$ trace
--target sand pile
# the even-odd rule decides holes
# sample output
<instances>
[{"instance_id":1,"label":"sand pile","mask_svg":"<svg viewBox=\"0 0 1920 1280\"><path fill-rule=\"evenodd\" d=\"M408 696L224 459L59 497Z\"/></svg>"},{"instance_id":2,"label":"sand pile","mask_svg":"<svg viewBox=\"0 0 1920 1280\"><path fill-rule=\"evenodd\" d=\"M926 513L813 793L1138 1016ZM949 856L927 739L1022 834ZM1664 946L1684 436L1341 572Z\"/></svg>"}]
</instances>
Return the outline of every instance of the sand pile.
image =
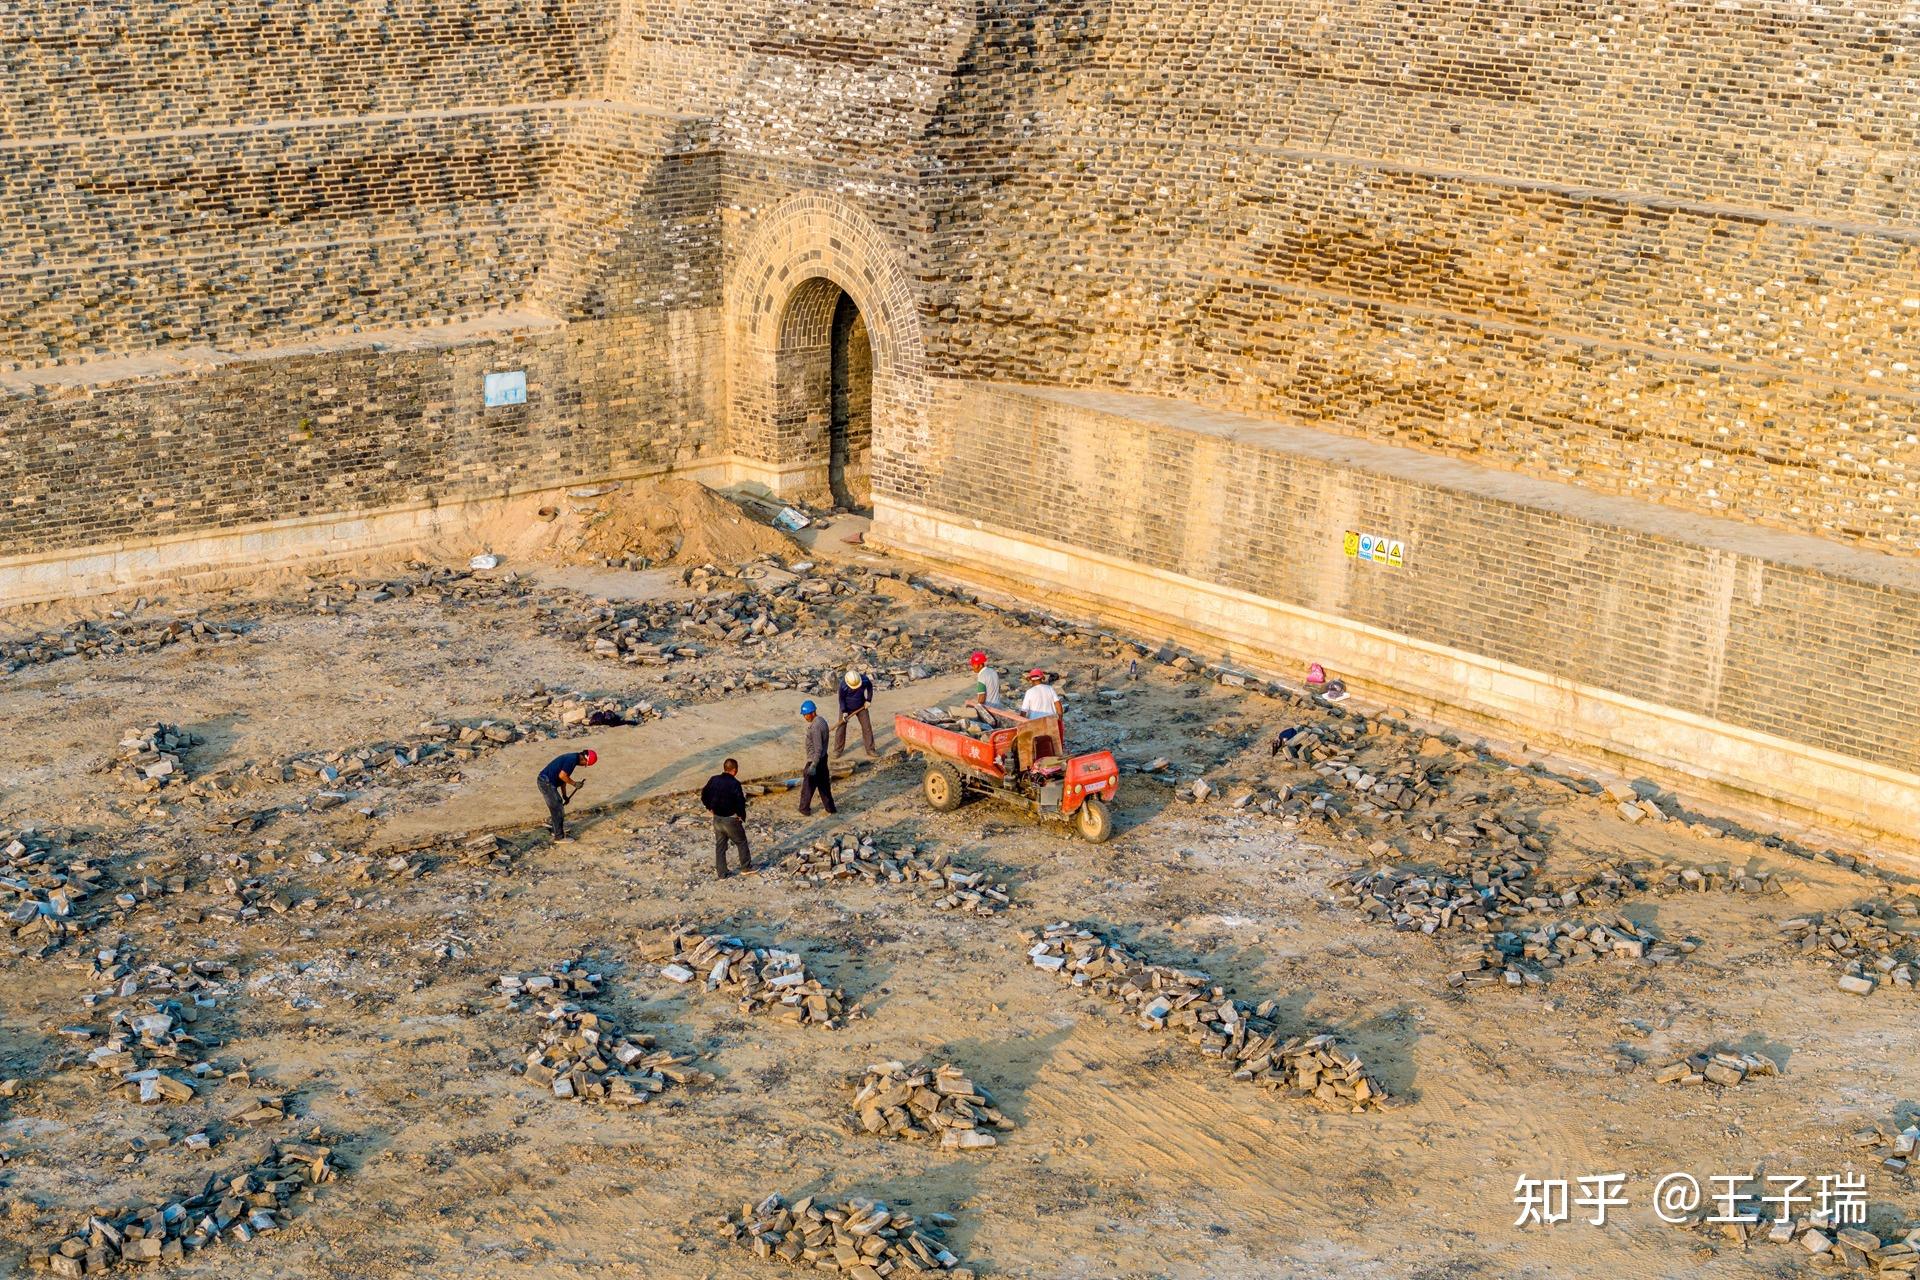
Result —
<instances>
[{"instance_id":1,"label":"sand pile","mask_svg":"<svg viewBox=\"0 0 1920 1280\"><path fill-rule=\"evenodd\" d=\"M753 519L733 503L696 482L684 479L665 479L615 491L593 500L592 509L578 511L585 528L573 556L580 562L599 562L608 558L643 557L657 564L737 563L767 553L786 555L795 552L796 544L780 532Z\"/></svg>"}]
</instances>

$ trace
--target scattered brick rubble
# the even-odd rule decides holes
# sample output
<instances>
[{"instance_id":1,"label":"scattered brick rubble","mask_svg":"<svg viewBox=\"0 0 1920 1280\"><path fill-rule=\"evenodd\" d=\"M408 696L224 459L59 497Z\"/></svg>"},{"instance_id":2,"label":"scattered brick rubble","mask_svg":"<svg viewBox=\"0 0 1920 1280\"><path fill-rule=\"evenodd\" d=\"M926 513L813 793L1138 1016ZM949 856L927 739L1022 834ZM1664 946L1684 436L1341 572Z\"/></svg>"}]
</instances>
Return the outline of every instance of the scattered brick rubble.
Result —
<instances>
[{"instance_id":1,"label":"scattered brick rubble","mask_svg":"<svg viewBox=\"0 0 1920 1280\"><path fill-rule=\"evenodd\" d=\"M53 1244L39 1246L29 1253L30 1266L65 1278L102 1274L123 1262L180 1262L219 1242L244 1243L286 1224L294 1199L310 1197L312 1188L333 1181L338 1173L329 1146L319 1144L317 1134L302 1142L275 1142L270 1158L237 1174L211 1176L199 1192L171 1202L142 1205L117 1214L96 1213Z\"/></svg>"},{"instance_id":2,"label":"scattered brick rubble","mask_svg":"<svg viewBox=\"0 0 1920 1280\"><path fill-rule=\"evenodd\" d=\"M1766 1218L1760 1214L1761 1205L1749 1199L1738 1210L1757 1219L1749 1223L1697 1223L1694 1229L1748 1246L1757 1241L1797 1246L1811 1266L1827 1271L1846 1271L1892 1279L1914 1275L1920 1268L1920 1225L1908 1225L1890 1239L1862 1226L1836 1225L1827 1214L1817 1212L1802 1218Z\"/></svg>"},{"instance_id":3,"label":"scattered brick rubble","mask_svg":"<svg viewBox=\"0 0 1920 1280\"><path fill-rule=\"evenodd\" d=\"M543 973L528 975L504 975L498 981L497 988L512 1008L523 1011L545 1003L554 1003L563 998L575 997L586 998L600 994L602 976L591 972L581 960L567 960L551 965Z\"/></svg>"},{"instance_id":4,"label":"scattered brick rubble","mask_svg":"<svg viewBox=\"0 0 1920 1280\"><path fill-rule=\"evenodd\" d=\"M1655 1072L1655 1081L1664 1084L1700 1085L1709 1083L1725 1087L1732 1087L1758 1076L1775 1076L1780 1073L1778 1063L1769 1056L1756 1052L1741 1052L1710 1049L1687 1055L1662 1066Z\"/></svg>"},{"instance_id":5,"label":"scattered brick rubble","mask_svg":"<svg viewBox=\"0 0 1920 1280\"><path fill-rule=\"evenodd\" d=\"M810 1195L789 1206L777 1193L728 1217L720 1225L718 1233L749 1248L761 1259L778 1259L812 1269L839 1272L858 1280L885 1280L917 1274L943 1272L954 1280L973 1280L975 1272L963 1266L939 1238L940 1229L953 1223L947 1215L931 1214L924 1225L914 1215L891 1208L884 1203L855 1197L837 1205L818 1205Z\"/></svg>"},{"instance_id":6,"label":"scattered brick rubble","mask_svg":"<svg viewBox=\"0 0 1920 1280\"><path fill-rule=\"evenodd\" d=\"M249 628L244 624L209 622L193 618L140 620L120 619L78 622L59 631L47 631L25 638L0 642L0 669L9 672L70 657L99 658L152 652L176 643L223 644L240 638Z\"/></svg>"},{"instance_id":7,"label":"scattered brick rubble","mask_svg":"<svg viewBox=\"0 0 1920 1280\"><path fill-rule=\"evenodd\" d=\"M624 1033L597 1014L569 1003L554 1004L544 1015L546 1024L526 1059L524 1073L529 1080L549 1087L556 1097L600 1102L610 1106L629 1107L642 1105L672 1085L688 1086L712 1082L712 1076L691 1066L696 1060L693 1054L676 1054L658 1049L653 1036Z\"/></svg>"},{"instance_id":8,"label":"scattered brick rubble","mask_svg":"<svg viewBox=\"0 0 1920 1280\"><path fill-rule=\"evenodd\" d=\"M606 1018L563 998L600 995L602 978L576 960L560 962L541 974L502 976L497 986L511 1007L525 1011L545 1003L542 1032L525 1059L524 1076L549 1088L556 1097L598 1102L617 1107L641 1106L671 1085L688 1086L710 1083L714 1077L691 1066L696 1060L693 1054L678 1055L658 1049L653 1036L626 1034Z\"/></svg>"},{"instance_id":9,"label":"scattered brick rubble","mask_svg":"<svg viewBox=\"0 0 1920 1280\"><path fill-rule=\"evenodd\" d=\"M516 844L500 833L486 832L475 835L460 833L436 836L403 845L391 846L370 854L354 855L346 861L345 878L351 883L381 883L420 879L439 866L452 865L499 870L511 866Z\"/></svg>"},{"instance_id":10,"label":"scattered brick rubble","mask_svg":"<svg viewBox=\"0 0 1920 1280\"><path fill-rule=\"evenodd\" d=\"M612 724L636 724L661 717L659 709L650 701L609 695L593 695L562 687L550 689L543 685L538 685L521 700L521 706L564 729L584 728Z\"/></svg>"},{"instance_id":11,"label":"scattered brick rubble","mask_svg":"<svg viewBox=\"0 0 1920 1280\"><path fill-rule=\"evenodd\" d=\"M14 942L13 953L42 960L93 927L104 912L102 902L109 887L107 870L48 835L30 827L14 831L0 829L0 905L6 909L5 924ZM121 910L131 910L145 897L161 892L159 884L143 885L116 895L112 903Z\"/></svg>"},{"instance_id":12,"label":"scattered brick rubble","mask_svg":"<svg viewBox=\"0 0 1920 1280\"><path fill-rule=\"evenodd\" d=\"M862 1132L898 1139L936 1142L944 1149L976 1149L997 1146L997 1138L987 1129L1012 1130L1016 1125L993 1105L990 1095L953 1064L905 1064L895 1061L869 1066L856 1088L853 1103L853 1120Z\"/></svg>"},{"instance_id":13,"label":"scattered brick rubble","mask_svg":"<svg viewBox=\"0 0 1920 1280\"><path fill-rule=\"evenodd\" d=\"M1091 930L1060 921L1028 936L1031 962L1124 1007L1144 1029L1173 1029L1197 1049L1201 1057L1217 1060L1232 1078L1357 1111L1386 1104L1387 1091L1367 1073L1358 1056L1339 1048L1330 1034L1282 1036L1273 1023L1274 1001L1250 1008L1232 998L1203 972L1148 963Z\"/></svg>"},{"instance_id":14,"label":"scattered brick rubble","mask_svg":"<svg viewBox=\"0 0 1920 1280\"><path fill-rule=\"evenodd\" d=\"M85 1027L62 1028L63 1036L90 1041L86 1062L94 1070L120 1076L111 1093L125 1100L149 1104L190 1102L196 1090L181 1074L202 1080L216 1071L205 1055L216 1043L195 1032L203 1016L229 991L221 980L233 972L226 963L212 960L148 965L133 970L120 950L103 950L95 956L94 972L116 982L116 986L89 999L127 999L133 1005L110 1013L104 1032Z\"/></svg>"},{"instance_id":15,"label":"scattered brick rubble","mask_svg":"<svg viewBox=\"0 0 1920 1280\"><path fill-rule=\"evenodd\" d=\"M742 1014L771 1013L791 1023L836 1029L844 1025L844 993L809 976L798 953L774 947L750 947L741 939L721 934L675 933L663 954L650 957L663 961L661 975L684 984L703 974L707 990L722 989L737 997Z\"/></svg>"},{"instance_id":16,"label":"scattered brick rubble","mask_svg":"<svg viewBox=\"0 0 1920 1280\"><path fill-rule=\"evenodd\" d=\"M855 878L876 885L905 885L935 896L930 904L941 910L959 910L982 915L991 915L1012 903L1008 885L991 880L986 873L955 865L947 852L924 853L911 844L889 851L880 850L872 836L848 834L819 840L789 856L786 866L797 876L814 885Z\"/></svg>"},{"instance_id":17,"label":"scattered brick rubble","mask_svg":"<svg viewBox=\"0 0 1920 1280\"><path fill-rule=\"evenodd\" d=\"M1903 1128L1887 1122L1880 1122L1873 1126L1858 1131L1851 1136L1855 1146L1885 1152L1881 1162L1888 1171L1898 1174L1905 1174L1913 1162L1920 1139L1920 1124L1910 1124Z\"/></svg>"},{"instance_id":18,"label":"scattered brick rubble","mask_svg":"<svg viewBox=\"0 0 1920 1280\"><path fill-rule=\"evenodd\" d=\"M468 725L450 721L421 723L418 736L330 752L311 752L290 758L282 769L282 781L312 780L329 786L355 775L418 765L438 755L450 761L470 760L485 752L530 737L545 736L539 726L484 718Z\"/></svg>"},{"instance_id":19,"label":"scattered brick rubble","mask_svg":"<svg viewBox=\"0 0 1920 1280\"><path fill-rule=\"evenodd\" d=\"M1503 983L1510 987L1542 985L1553 971L1572 965L1597 962L1604 959L1647 965L1673 962L1696 949L1696 944L1687 940L1668 942L1622 915L1607 921L1579 922L1559 920L1525 931L1503 931L1486 940L1477 955L1476 968L1452 973L1447 982L1455 988Z\"/></svg>"},{"instance_id":20,"label":"scattered brick rubble","mask_svg":"<svg viewBox=\"0 0 1920 1280\"><path fill-rule=\"evenodd\" d=\"M1449 930L1485 931L1505 916L1522 916L1536 909L1522 890L1533 871L1532 863L1518 860L1498 867L1452 868L1430 873L1399 866L1355 869L1335 879L1329 886L1337 901L1399 930L1418 931L1428 935Z\"/></svg>"},{"instance_id":21,"label":"scattered brick rubble","mask_svg":"<svg viewBox=\"0 0 1920 1280\"><path fill-rule=\"evenodd\" d=\"M1863 996L1872 994L1883 980L1906 989L1913 988L1916 962L1920 962L1920 933L1908 932L1920 918L1920 899L1904 895L1890 904L1874 899L1828 915L1813 914L1783 921L1780 930L1783 945L1810 959L1836 962L1841 969L1839 989Z\"/></svg>"},{"instance_id":22,"label":"scattered brick rubble","mask_svg":"<svg viewBox=\"0 0 1920 1280\"><path fill-rule=\"evenodd\" d=\"M177 726L163 722L129 728L120 740L122 779L133 789L151 792L187 781L187 767L183 757L185 752L203 743L203 739Z\"/></svg>"},{"instance_id":23,"label":"scattered brick rubble","mask_svg":"<svg viewBox=\"0 0 1920 1280\"><path fill-rule=\"evenodd\" d=\"M1316 773L1381 809L1404 811L1434 799L1443 791L1450 765L1422 757L1415 749L1389 762L1361 765L1352 758L1353 749L1367 736L1364 728L1337 728L1331 725L1304 725L1285 730L1273 741L1273 754L1310 767Z\"/></svg>"},{"instance_id":24,"label":"scattered brick rubble","mask_svg":"<svg viewBox=\"0 0 1920 1280\"><path fill-rule=\"evenodd\" d=\"M751 650L803 627L828 638L857 638L865 663L905 665L916 642L904 624L883 617L895 605L875 584L879 576L801 561L786 567L765 558L728 573L710 564L682 570L682 581L701 594L698 599L614 605L601 600L579 621L562 624L559 632L593 655L632 665L661 666L706 655L719 644ZM836 673L822 669L801 672L764 672L693 678L689 689L829 688ZM917 678L908 670L873 671L876 680Z\"/></svg>"}]
</instances>

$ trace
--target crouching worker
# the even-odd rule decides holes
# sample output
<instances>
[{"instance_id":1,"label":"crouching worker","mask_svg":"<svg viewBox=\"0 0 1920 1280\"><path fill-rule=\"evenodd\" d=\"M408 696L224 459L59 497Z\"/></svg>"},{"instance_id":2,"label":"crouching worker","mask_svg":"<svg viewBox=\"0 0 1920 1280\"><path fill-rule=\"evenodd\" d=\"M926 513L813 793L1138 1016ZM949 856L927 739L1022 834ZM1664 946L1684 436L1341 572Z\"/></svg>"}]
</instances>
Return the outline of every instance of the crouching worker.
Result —
<instances>
[{"instance_id":1,"label":"crouching worker","mask_svg":"<svg viewBox=\"0 0 1920 1280\"><path fill-rule=\"evenodd\" d=\"M562 754L551 761L540 771L537 779L540 792L548 808L552 838L555 843L569 842L573 839L565 833L565 808L582 783L573 777L575 769L593 766L597 761L597 755L592 749L583 752Z\"/></svg>"}]
</instances>

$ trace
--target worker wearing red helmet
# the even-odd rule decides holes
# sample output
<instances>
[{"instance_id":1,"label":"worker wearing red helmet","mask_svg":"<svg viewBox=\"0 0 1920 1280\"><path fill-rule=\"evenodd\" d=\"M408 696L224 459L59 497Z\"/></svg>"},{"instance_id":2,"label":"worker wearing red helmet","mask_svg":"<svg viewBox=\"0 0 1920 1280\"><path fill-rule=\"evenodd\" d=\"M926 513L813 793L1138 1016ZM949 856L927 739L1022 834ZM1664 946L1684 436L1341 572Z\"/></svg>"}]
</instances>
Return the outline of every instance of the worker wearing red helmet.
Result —
<instances>
[{"instance_id":1,"label":"worker wearing red helmet","mask_svg":"<svg viewBox=\"0 0 1920 1280\"><path fill-rule=\"evenodd\" d=\"M1001 689L1001 678L999 672L988 664L988 656L984 651L976 650L970 655L969 665L976 676L977 682L973 694L967 701L967 705L988 709L1000 709L1004 706ZM981 718L991 723L992 719L990 711L982 710Z\"/></svg>"},{"instance_id":2,"label":"worker wearing red helmet","mask_svg":"<svg viewBox=\"0 0 1920 1280\"><path fill-rule=\"evenodd\" d=\"M562 754L551 761L540 771L537 780L540 792L546 803L550 817L550 829L555 843L570 842L574 839L566 834L564 820L565 808L584 780L575 780L573 774L578 768L594 766L597 762L597 754L591 749L580 752Z\"/></svg>"},{"instance_id":3,"label":"worker wearing red helmet","mask_svg":"<svg viewBox=\"0 0 1920 1280\"><path fill-rule=\"evenodd\" d=\"M1039 718L1057 714L1061 709L1061 699L1050 683L1048 672L1039 667L1026 672L1027 687L1021 703L1021 713L1028 718Z\"/></svg>"}]
</instances>

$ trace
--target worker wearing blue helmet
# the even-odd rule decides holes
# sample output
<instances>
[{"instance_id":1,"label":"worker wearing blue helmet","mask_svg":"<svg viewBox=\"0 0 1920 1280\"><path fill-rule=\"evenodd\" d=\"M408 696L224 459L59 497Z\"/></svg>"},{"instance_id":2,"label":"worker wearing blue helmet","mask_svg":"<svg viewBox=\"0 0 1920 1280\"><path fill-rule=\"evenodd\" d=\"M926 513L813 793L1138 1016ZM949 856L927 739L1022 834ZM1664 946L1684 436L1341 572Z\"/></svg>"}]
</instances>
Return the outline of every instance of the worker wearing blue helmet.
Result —
<instances>
[{"instance_id":1,"label":"worker wearing blue helmet","mask_svg":"<svg viewBox=\"0 0 1920 1280\"><path fill-rule=\"evenodd\" d=\"M818 715L815 703L809 699L801 703L800 712L805 722L805 761L801 777L799 812L803 815L811 815L813 798L816 790L828 815L838 813L831 793L828 754L830 735L826 721Z\"/></svg>"}]
</instances>

